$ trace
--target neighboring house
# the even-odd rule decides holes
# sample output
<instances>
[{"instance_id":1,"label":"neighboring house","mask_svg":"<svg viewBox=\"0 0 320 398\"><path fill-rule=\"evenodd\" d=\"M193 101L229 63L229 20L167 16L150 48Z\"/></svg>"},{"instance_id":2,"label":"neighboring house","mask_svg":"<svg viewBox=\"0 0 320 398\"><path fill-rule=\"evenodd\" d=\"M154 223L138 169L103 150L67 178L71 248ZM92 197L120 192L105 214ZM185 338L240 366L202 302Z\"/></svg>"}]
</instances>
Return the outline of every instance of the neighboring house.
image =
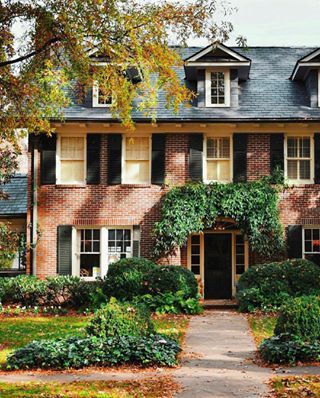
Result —
<instances>
[{"instance_id":1,"label":"neighboring house","mask_svg":"<svg viewBox=\"0 0 320 398\"><path fill-rule=\"evenodd\" d=\"M0 222L5 222L15 231L21 234L26 234L27 197L27 175L23 174L16 174L9 183L3 186L3 190L7 195L7 199L0 200ZM25 253L21 252L18 252L15 258L7 264L2 264L0 259L0 276L16 275L21 273L25 273Z\"/></svg>"},{"instance_id":2,"label":"neighboring house","mask_svg":"<svg viewBox=\"0 0 320 398\"><path fill-rule=\"evenodd\" d=\"M133 111L137 131L131 133L122 128L118 120L113 119L108 107L112 101L100 101L98 86L89 92L83 104L76 104L65 111L65 123L52 121L57 133L50 138L30 136L29 150L31 154L28 221L33 226L29 238L30 243L35 243L38 228L42 234L30 258L27 271L41 277L58 274L67 275L78 275L89 278L106 275L109 263L119 258L134 256L148 257L153 244L152 229L160 214L161 200L172 185L181 185L191 181L250 181L269 174L278 166L283 168L286 177L293 186L282 195L280 204L281 220L287 231L288 253L289 258L310 258L320 264L320 71L320 50L311 48L273 47L231 48L217 44L204 48L177 49L185 60L185 66L178 71L182 81L198 94L190 107L181 107L178 114L165 108L165 96L160 94L156 126L137 109ZM230 298L235 294L237 278L256 260L246 240L229 220L224 220L228 226L222 231L210 230L190 236L187 246L178 248L175 254L163 260L169 263L188 267L203 281L205 298Z\"/></svg>"}]
</instances>

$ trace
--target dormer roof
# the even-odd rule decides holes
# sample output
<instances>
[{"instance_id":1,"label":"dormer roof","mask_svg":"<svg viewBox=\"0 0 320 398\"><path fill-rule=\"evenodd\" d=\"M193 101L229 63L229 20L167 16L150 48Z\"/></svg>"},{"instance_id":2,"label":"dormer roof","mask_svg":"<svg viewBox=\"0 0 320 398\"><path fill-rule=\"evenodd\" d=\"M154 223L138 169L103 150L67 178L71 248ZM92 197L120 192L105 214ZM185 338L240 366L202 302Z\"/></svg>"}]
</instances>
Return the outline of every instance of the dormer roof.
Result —
<instances>
[{"instance_id":1,"label":"dormer roof","mask_svg":"<svg viewBox=\"0 0 320 398\"><path fill-rule=\"evenodd\" d=\"M304 80L308 74L311 69L319 68L320 70L320 48L315 50L309 54L299 59L296 64L293 71L291 76L291 80Z\"/></svg>"},{"instance_id":2,"label":"dormer roof","mask_svg":"<svg viewBox=\"0 0 320 398\"><path fill-rule=\"evenodd\" d=\"M186 78L193 81L196 77L196 70L211 67L227 67L238 70L239 80L248 80L251 64L251 60L234 50L229 48L221 43L216 42L202 49L184 60L185 66Z\"/></svg>"}]
</instances>

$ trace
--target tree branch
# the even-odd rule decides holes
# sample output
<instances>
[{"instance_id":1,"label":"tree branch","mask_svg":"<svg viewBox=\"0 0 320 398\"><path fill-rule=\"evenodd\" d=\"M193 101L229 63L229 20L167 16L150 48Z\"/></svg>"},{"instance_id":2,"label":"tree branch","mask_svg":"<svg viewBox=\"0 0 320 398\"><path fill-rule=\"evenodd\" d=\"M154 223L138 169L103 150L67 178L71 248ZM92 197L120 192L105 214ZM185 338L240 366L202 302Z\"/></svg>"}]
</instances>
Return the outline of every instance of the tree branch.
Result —
<instances>
[{"instance_id":1,"label":"tree branch","mask_svg":"<svg viewBox=\"0 0 320 398\"><path fill-rule=\"evenodd\" d=\"M43 52L44 51L53 44L58 42L59 40L60 42L60 38L53 38L49 40L45 43L45 44L38 49L31 52L27 54L20 57L14 59L1 62L0 63L0 67L3 67L21 62L30 58L34 56Z\"/></svg>"}]
</instances>

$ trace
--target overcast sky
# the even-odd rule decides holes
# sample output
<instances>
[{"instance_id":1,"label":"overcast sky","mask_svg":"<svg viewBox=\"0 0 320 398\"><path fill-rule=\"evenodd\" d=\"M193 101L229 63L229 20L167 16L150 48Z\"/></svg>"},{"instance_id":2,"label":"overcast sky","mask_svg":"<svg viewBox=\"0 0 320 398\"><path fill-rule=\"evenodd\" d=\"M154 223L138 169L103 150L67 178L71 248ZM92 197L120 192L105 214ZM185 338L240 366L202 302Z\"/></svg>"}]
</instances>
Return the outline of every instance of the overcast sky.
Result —
<instances>
[{"instance_id":1,"label":"overcast sky","mask_svg":"<svg viewBox=\"0 0 320 398\"><path fill-rule=\"evenodd\" d=\"M320 0L230 0L232 5L238 7L238 11L232 18L236 35L242 35L247 38L249 46L259 45L263 46L268 45L283 46L313 46L320 47ZM228 45L234 45L234 39L228 43ZM192 44L207 44L203 42L191 43Z\"/></svg>"}]
</instances>

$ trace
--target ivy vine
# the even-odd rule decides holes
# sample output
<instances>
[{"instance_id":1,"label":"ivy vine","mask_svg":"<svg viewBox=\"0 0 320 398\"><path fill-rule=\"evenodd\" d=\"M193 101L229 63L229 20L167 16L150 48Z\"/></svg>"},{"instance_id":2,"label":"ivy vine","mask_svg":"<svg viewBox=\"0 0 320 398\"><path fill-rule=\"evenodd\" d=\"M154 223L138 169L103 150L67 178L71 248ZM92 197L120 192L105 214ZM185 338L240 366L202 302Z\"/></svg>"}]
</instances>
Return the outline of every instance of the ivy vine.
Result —
<instances>
[{"instance_id":1,"label":"ivy vine","mask_svg":"<svg viewBox=\"0 0 320 398\"><path fill-rule=\"evenodd\" d=\"M280 222L278 205L279 199L279 192L282 188L282 184L274 184L274 175L252 182L223 184L219 183L204 184L204 183L189 184L171 189L163 200L161 215L161 220L155 224L154 232L155 242L153 253L156 258L169 253L176 248L185 245L190 234L195 233L214 227L219 217L230 218L236 223L238 228L247 236L251 248L259 254L270 257L283 251L284 245L282 226Z\"/></svg>"}]
</instances>

